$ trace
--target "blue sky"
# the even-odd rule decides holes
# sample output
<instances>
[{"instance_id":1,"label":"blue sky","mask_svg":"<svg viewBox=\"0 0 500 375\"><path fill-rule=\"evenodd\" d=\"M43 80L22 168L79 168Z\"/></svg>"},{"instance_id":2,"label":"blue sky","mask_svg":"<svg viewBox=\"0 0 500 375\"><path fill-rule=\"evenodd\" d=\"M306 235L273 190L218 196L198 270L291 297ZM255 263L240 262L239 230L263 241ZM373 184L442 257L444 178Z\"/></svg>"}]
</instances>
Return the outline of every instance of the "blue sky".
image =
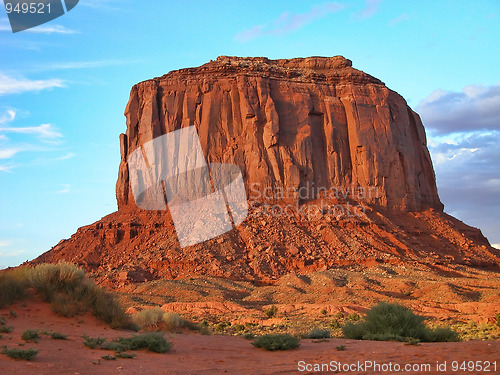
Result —
<instances>
[{"instance_id":1,"label":"blue sky","mask_svg":"<svg viewBox=\"0 0 500 375\"><path fill-rule=\"evenodd\" d=\"M116 210L115 187L119 162L119 134L125 131L124 110L132 84L184 67L198 66L220 55L255 56L282 58L343 55L353 61L353 66L375 76L406 98L410 106L420 113L426 126L441 198L447 212L482 230L492 243L500 245L500 147L500 54L498 46L500 31L500 1L342 1L335 2L293 1L146 1L118 0L82 0L75 8L63 16L33 29L14 34L10 31L5 7L0 10L0 268L32 259L75 232L78 227L89 224Z\"/></svg>"}]
</instances>

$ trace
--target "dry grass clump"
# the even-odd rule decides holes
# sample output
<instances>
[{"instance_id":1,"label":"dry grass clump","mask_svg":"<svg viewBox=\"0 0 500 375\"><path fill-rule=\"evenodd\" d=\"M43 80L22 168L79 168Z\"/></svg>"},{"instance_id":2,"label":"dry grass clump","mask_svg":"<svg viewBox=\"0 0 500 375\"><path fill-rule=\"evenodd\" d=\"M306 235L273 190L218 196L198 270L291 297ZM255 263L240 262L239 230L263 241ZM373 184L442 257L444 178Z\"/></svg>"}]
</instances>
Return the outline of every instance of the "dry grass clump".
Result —
<instances>
[{"instance_id":1,"label":"dry grass clump","mask_svg":"<svg viewBox=\"0 0 500 375\"><path fill-rule=\"evenodd\" d=\"M85 272L75 265L64 262L56 264L41 264L34 267L21 267L11 270L0 272L0 309L25 297L27 288L33 288L47 302L51 304L52 310L59 315L72 316L83 313L88 311L101 320L111 325L112 328L134 328L130 319L114 295L106 291L85 276Z\"/></svg>"}]
</instances>

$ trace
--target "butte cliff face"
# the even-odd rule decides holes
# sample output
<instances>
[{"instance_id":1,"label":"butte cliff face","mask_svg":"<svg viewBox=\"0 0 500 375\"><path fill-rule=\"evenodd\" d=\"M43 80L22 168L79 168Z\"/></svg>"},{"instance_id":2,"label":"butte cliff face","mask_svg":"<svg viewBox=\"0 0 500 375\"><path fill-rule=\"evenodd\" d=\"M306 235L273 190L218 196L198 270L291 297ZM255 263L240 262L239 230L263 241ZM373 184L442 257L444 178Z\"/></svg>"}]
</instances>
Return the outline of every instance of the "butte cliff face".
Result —
<instances>
[{"instance_id":1,"label":"butte cliff face","mask_svg":"<svg viewBox=\"0 0 500 375\"><path fill-rule=\"evenodd\" d=\"M119 210L95 223L79 229L70 239L64 240L33 262L55 262L62 259L82 265L112 286L158 278L181 278L196 274L260 281L272 281L289 272L307 272L352 264L405 263L430 268L463 265L499 267L500 255L477 230L444 213L437 192L434 173L426 143L425 131L418 115L410 109L404 99L377 79L351 67L351 61L339 56L330 58L316 57L281 60L228 57L223 56L200 67L179 70L133 86L126 109L127 131L120 136L121 156L116 192ZM237 164L241 171L249 199L249 217L233 230L205 242L183 248L179 244L169 211L140 210L135 203L130 181L128 159L133 152L155 138L194 125L205 157L209 163ZM269 195L265 192L292 191L313 187L342 193L325 200L312 190L306 197ZM297 209L287 215L265 212L266 200L273 201L274 209L292 199ZM363 209L354 214L342 214L323 209L332 205L344 207L350 204ZM315 206L321 198L321 209L312 215L302 208ZM250 202L257 193L259 202Z\"/></svg>"},{"instance_id":2,"label":"butte cliff face","mask_svg":"<svg viewBox=\"0 0 500 375\"><path fill-rule=\"evenodd\" d=\"M190 125L196 126L206 156L209 161L236 164L242 171L246 186L261 191L296 191L302 187L346 190L353 187L377 190L366 201L386 208L412 211L427 208L443 209L437 194L434 174L426 142L425 131L418 115L410 109L402 97L389 89L379 80L351 67L351 61L339 56L330 58L316 57L302 59L274 60L263 58L240 58L223 56L198 68L182 69L133 86L125 113L127 120L127 132L120 137L122 158L117 185L118 209L135 204L131 193L127 160L132 152L145 143L159 136Z\"/></svg>"}]
</instances>

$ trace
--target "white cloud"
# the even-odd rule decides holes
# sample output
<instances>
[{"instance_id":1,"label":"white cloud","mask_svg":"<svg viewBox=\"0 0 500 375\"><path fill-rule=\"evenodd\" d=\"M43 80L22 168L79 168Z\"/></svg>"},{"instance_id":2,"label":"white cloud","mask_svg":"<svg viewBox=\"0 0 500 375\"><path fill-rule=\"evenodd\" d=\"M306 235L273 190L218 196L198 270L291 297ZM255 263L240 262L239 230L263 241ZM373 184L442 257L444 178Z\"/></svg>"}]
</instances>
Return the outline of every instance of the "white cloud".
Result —
<instances>
[{"instance_id":1,"label":"white cloud","mask_svg":"<svg viewBox=\"0 0 500 375\"><path fill-rule=\"evenodd\" d=\"M10 109L6 111L6 114L2 115L0 115L0 124L10 122L14 120L16 116L16 110L14 109Z\"/></svg>"},{"instance_id":2,"label":"white cloud","mask_svg":"<svg viewBox=\"0 0 500 375\"><path fill-rule=\"evenodd\" d=\"M0 165L0 172L3 172L10 173L14 167L12 166Z\"/></svg>"},{"instance_id":3,"label":"white cloud","mask_svg":"<svg viewBox=\"0 0 500 375\"><path fill-rule=\"evenodd\" d=\"M2 247L6 247L12 245L12 242L9 240L0 240L0 248Z\"/></svg>"},{"instance_id":4,"label":"white cloud","mask_svg":"<svg viewBox=\"0 0 500 375\"><path fill-rule=\"evenodd\" d=\"M8 159L13 157L18 153L24 150L21 148L3 148L5 149L0 149L0 159Z\"/></svg>"},{"instance_id":5,"label":"white cloud","mask_svg":"<svg viewBox=\"0 0 500 375\"><path fill-rule=\"evenodd\" d=\"M0 128L0 132L6 132L26 134L30 134L37 135L43 138L61 138L62 134L56 131L51 124L43 124L38 126L32 127L8 127Z\"/></svg>"},{"instance_id":6,"label":"white cloud","mask_svg":"<svg viewBox=\"0 0 500 375\"><path fill-rule=\"evenodd\" d=\"M500 243L496 243L498 244L491 244L491 246L495 248L500 249Z\"/></svg>"},{"instance_id":7,"label":"white cloud","mask_svg":"<svg viewBox=\"0 0 500 375\"><path fill-rule=\"evenodd\" d=\"M487 87L479 85L470 85L466 87L460 92L437 90L432 93L425 99L419 103L417 110L420 114L425 125L436 134L444 134L454 132L460 132L480 130L500 130L500 84Z\"/></svg>"},{"instance_id":8,"label":"white cloud","mask_svg":"<svg viewBox=\"0 0 500 375\"><path fill-rule=\"evenodd\" d=\"M0 95L12 94L16 94L33 91L37 92L39 91L56 87L64 87L64 81L59 79L36 80L32 80L21 77L17 78L8 76L4 74L0 73Z\"/></svg>"},{"instance_id":9,"label":"white cloud","mask_svg":"<svg viewBox=\"0 0 500 375\"><path fill-rule=\"evenodd\" d=\"M294 14L286 11L268 25L256 25L235 35L236 41L244 42L266 35L279 35L296 30L320 18L327 16L328 14L337 12L345 8L345 6L336 2L328 2L322 4L313 6L310 11L304 13Z\"/></svg>"}]
</instances>

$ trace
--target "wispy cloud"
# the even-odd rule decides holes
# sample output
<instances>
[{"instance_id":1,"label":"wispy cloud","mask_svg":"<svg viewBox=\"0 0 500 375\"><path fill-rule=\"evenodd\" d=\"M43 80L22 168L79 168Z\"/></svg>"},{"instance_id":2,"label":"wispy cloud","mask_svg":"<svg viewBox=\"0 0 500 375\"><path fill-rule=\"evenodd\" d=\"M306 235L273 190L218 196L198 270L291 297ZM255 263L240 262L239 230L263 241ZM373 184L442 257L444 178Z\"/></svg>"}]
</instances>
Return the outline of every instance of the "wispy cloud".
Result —
<instances>
[{"instance_id":1,"label":"wispy cloud","mask_svg":"<svg viewBox=\"0 0 500 375\"><path fill-rule=\"evenodd\" d=\"M10 123L16 119L17 110L9 109L4 114L0 114L0 119L3 119L3 126L0 126L0 160L8 160L8 162L0 164L0 172L11 172L17 167L21 165L16 159L19 153L38 153L55 152L59 151L58 145L63 142L63 136L53 125L48 123L37 126L14 126ZM75 155L71 152L67 152L61 156L50 159L48 161L57 161L70 159ZM4 134L12 134L12 137L8 137ZM33 158L32 162L38 160Z\"/></svg>"},{"instance_id":2,"label":"wispy cloud","mask_svg":"<svg viewBox=\"0 0 500 375\"><path fill-rule=\"evenodd\" d=\"M378 10L379 5L381 2L381 0L365 0L365 7L357 13L357 17L360 19L366 19L372 17Z\"/></svg>"},{"instance_id":3,"label":"wispy cloud","mask_svg":"<svg viewBox=\"0 0 500 375\"><path fill-rule=\"evenodd\" d=\"M14 94L18 94L26 92L37 92L42 90L49 89L56 87L64 87L64 81L59 79L33 80L28 79L23 77L11 77L4 74L0 72L0 95Z\"/></svg>"},{"instance_id":4,"label":"wispy cloud","mask_svg":"<svg viewBox=\"0 0 500 375\"><path fill-rule=\"evenodd\" d=\"M139 60L129 60L109 59L104 60L86 61L82 61L47 63L43 64L36 68L37 71L60 70L85 69L88 69L105 67L132 64L140 62Z\"/></svg>"},{"instance_id":5,"label":"wispy cloud","mask_svg":"<svg viewBox=\"0 0 500 375\"><path fill-rule=\"evenodd\" d=\"M45 138L61 138L62 134L56 131L51 124L43 124L38 126L32 127L8 127L0 128L0 132L7 132L23 134L30 134L39 136Z\"/></svg>"},{"instance_id":6,"label":"wispy cloud","mask_svg":"<svg viewBox=\"0 0 500 375\"><path fill-rule=\"evenodd\" d=\"M27 33L42 34L74 34L79 32L65 27L61 25L41 25L36 27L25 30L23 31ZM12 32L9 22L7 18L2 18L4 19L0 19L0 32Z\"/></svg>"},{"instance_id":7,"label":"wispy cloud","mask_svg":"<svg viewBox=\"0 0 500 375\"><path fill-rule=\"evenodd\" d=\"M246 42L255 38L267 35L279 35L296 30L318 19L339 11L345 8L345 5L335 2L329 2L318 5L315 5L311 10L305 13L298 13L296 14L286 11L280 15L277 19L266 25L256 25L235 35L235 40L242 42Z\"/></svg>"},{"instance_id":8,"label":"wispy cloud","mask_svg":"<svg viewBox=\"0 0 500 375\"><path fill-rule=\"evenodd\" d=\"M399 16L393 19L389 22L389 24L391 27L395 25L405 21L410 20L410 16L408 14L404 13Z\"/></svg>"},{"instance_id":9,"label":"wispy cloud","mask_svg":"<svg viewBox=\"0 0 500 375\"><path fill-rule=\"evenodd\" d=\"M8 109L5 114L1 115L0 116L0 124L1 124L13 121L15 119L16 115L16 110L14 109Z\"/></svg>"},{"instance_id":10,"label":"wispy cloud","mask_svg":"<svg viewBox=\"0 0 500 375\"><path fill-rule=\"evenodd\" d=\"M0 149L0 159L9 159L13 157L18 153L24 150L22 149L24 148L15 147L12 147L8 148Z\"/></svg>"},{"instance_id":11,"label":"wispy cloud","mask_svg":"<svg viewBox=\"0 0 500 375\"><path fill-rule=\"evenodd\" d=\"M61 189L57 191L56 190L56 194L66 194L70 192L71 185L69 184L62 184L62 189Z\"/></svg>"},{"instance_id":12,"label":"wispy cloud","mask_svg":"<svg viewBox=\"0 0 500 375\"><path fill-rule=\"evenodd\" d=\"M5 247L12 245L12 241L8 240L0 240L0 248Z\"/></svg>"},{"instance_id":13,"label":"wispy cloud","mask_svg":"<svg viewBox=\"0 0 500 375\"><path fill-rule=\"evenodd\" d=\"M72 158L77 155L73 154L75 153L69 152L64 155L55 159L56 160L67 160Z\"/></svg>"},{"instance_id":14,"label":"wispy cloud","mask_svg":"<svg viewBox=\"0 0 500 375\"><path fill-rule=\"evenodd\" d=\"M15 166L0 165L0 172L10 173L14 167Z\"/></svg>"}]
</instances>

